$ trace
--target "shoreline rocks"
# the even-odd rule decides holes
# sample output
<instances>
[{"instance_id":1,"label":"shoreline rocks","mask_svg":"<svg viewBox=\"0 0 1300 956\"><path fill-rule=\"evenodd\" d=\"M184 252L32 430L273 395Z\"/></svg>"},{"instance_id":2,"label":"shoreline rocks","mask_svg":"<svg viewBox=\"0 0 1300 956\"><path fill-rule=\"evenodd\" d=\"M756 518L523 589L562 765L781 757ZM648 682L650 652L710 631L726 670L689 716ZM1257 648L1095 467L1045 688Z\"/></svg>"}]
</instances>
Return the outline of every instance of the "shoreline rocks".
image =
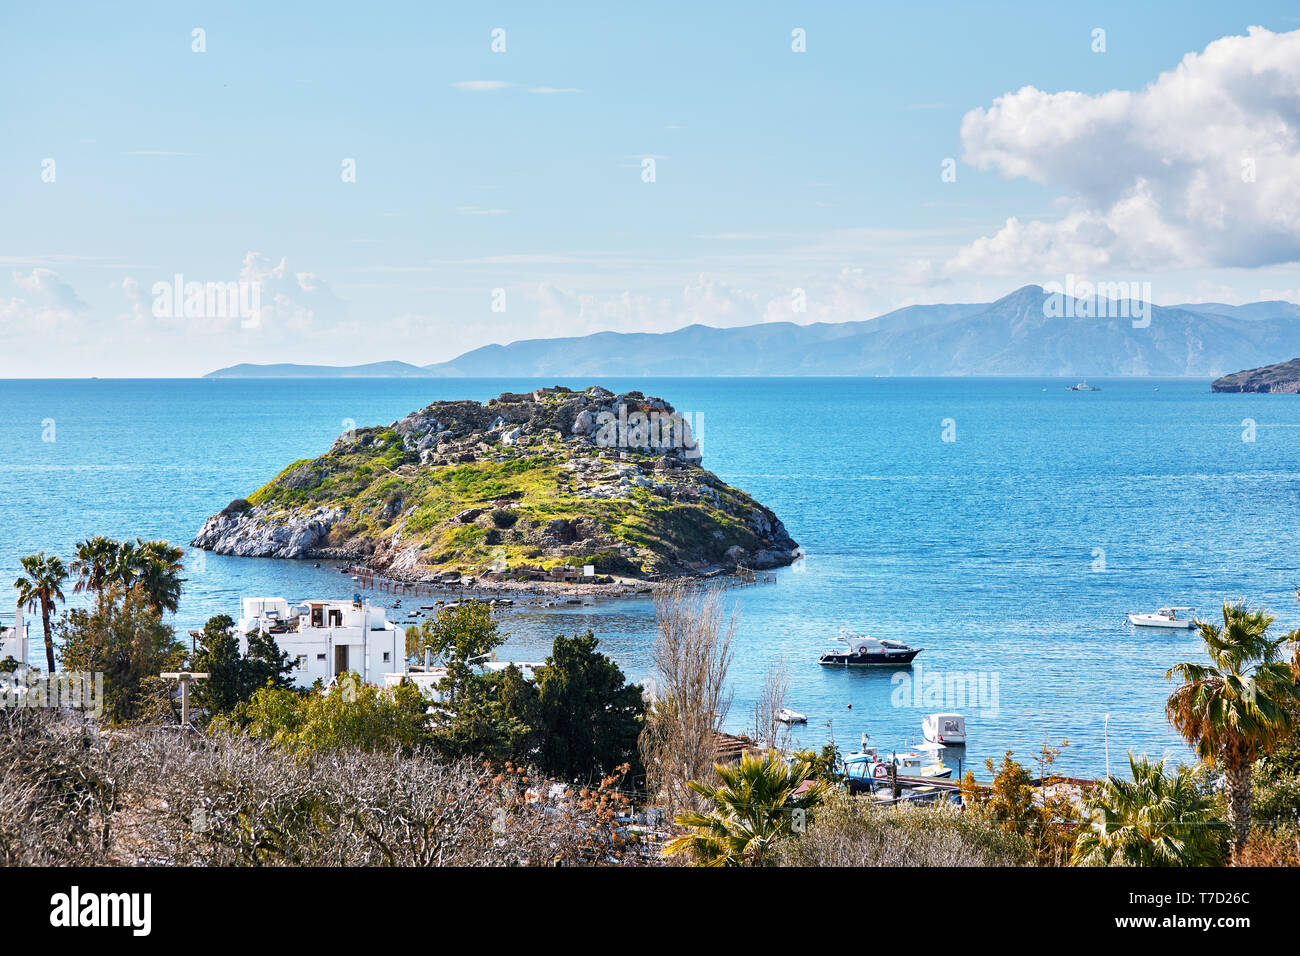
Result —
<instances>
[{"instance_id":1,"label":"shoreline rocks","mask_svg":"<svg viewBox=\"0 0 1300 956\"><path fill-rule=\"evenodd\" d=\"M249 557L299 558L340 556L320 553L317 546L327 541L331 529L344 513L340 508L323 509L306 514L274 516L261 506L238 512L224 511L207 519L192 542L192 546L219 554Z\"/></svg>"}]
</instances>

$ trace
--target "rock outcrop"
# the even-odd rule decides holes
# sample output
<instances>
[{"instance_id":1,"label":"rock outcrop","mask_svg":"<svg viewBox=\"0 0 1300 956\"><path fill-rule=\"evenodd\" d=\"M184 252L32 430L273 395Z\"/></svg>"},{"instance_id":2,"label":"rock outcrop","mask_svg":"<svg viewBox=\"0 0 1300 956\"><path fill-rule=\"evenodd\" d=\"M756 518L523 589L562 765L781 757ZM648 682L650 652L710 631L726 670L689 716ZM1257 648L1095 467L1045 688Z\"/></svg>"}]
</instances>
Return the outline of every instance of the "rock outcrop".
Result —
<instances>
[{"instance_id":1,"label":"rock outcrop","mask_svg":"<svg viewBox=\"0 0 1300 956\"><path fill-rule=\"evenodd\" d=\"M1290 361L1235 373L1222 377L1213 382L1211 387L1213 392L1240 393L1244 392L1300 394L1300 357Z\"/></svg>"},{"instance_id":2,"label":"rock outcrop","mask_svg":"<svg viewBox=\"0 0 1300 956\"><path fill-rule=\"evenodd\" d=\"M577 392L555 386L526 394L507 393L487 402L436 402L386 427L347 431L321 458L293 463L247 499L239 499L206 521L192 545L224 554L286 558L325 557L353 559L403 580L436 580L465 575L508 581L544 577L567 580L589 565L603 578L667 579L782 566L794 560L798 548L775 513L701 467L701 451L690 419L663 400L633 392L618 395L597 386Z\"/></svg>"},{"instance_id":3,"label":"rock outcrop","mask_svg":"<svg viewBox=\"0 0 1300 956\"><path fill-rule=\"evenodd\" d=\"M192 546L222 554L250 557L297 558L319 555L334 524L345 513L339 508L323 509L308 513L281 513L264 506L256 506L240 513L224 511L207 519L193 541Z\"/></svg>"}]
</instances>

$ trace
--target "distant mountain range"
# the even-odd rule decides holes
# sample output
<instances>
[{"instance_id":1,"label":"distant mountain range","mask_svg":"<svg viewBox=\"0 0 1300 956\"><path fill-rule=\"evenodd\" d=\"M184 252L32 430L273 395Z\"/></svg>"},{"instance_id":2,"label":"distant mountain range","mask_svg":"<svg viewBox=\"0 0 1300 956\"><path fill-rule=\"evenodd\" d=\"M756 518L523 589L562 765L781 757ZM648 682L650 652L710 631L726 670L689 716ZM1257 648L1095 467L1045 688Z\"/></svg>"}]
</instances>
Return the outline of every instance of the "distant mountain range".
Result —
<instances>
[{"instance_id":1,"label":"distant mountain range","mask_svg":"<svg viewBox=\"0 0 1300 956\"><path fill-rule=\"evenodd\" d=\"M1282 301L1231 305L1211 303L1164 307L1135 302L1065 297L1031 284L991 303L916 305L867 320L801 325L784 321L725 329L694 324L669 333L604 332L575 337L527 340L478 348L447 362L418 366L396 361L348 367L242 364L210 373L207 377L487 377L536 378L768 376L943 376L1216 377L1243 368L1256 368L1300 353L1300 305Z\"/></svg>"},{"instance_id":2,"label":"distant mountain range","mask_svg":"<svg viewBox=\"0 0 1300 956\"><path fill-rule=\"evenodd\" d=\"M387 361L354 366L336 366L281 364L259 365L244 363L208 373L205 378L370 378L395 377L429 377L431 373L426 368L399 361Z\"/></svg>"}]
</instances>

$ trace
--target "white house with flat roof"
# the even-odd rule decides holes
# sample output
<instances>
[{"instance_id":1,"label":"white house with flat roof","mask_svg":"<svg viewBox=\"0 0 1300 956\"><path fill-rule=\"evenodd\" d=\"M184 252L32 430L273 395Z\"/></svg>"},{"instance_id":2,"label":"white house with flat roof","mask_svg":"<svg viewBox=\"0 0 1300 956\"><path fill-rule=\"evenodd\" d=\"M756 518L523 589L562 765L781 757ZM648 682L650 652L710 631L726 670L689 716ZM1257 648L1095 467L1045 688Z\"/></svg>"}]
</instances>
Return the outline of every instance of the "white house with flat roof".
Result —
<instances>
[{"instance_id":1,"label":"white house with flat roof","mask_svg":"<svg viewBox=\"0 0 1300 956\"><path fill-rule=\"evenodd\" d=\"M318 678L327 684L340 674L355 671L365 683L386 684L394 674L398 679L407 672L405 633L401 627L387 620L385 610L357 597L352 600L309 600L293 603L278 597L255 597L242 600L242 615L237 625L241 653L248 653L247 634L263 632L271 636L281 651L287 653L296 664L292 676L297 686L309 689Z\"/></svg>"}]
</instances>

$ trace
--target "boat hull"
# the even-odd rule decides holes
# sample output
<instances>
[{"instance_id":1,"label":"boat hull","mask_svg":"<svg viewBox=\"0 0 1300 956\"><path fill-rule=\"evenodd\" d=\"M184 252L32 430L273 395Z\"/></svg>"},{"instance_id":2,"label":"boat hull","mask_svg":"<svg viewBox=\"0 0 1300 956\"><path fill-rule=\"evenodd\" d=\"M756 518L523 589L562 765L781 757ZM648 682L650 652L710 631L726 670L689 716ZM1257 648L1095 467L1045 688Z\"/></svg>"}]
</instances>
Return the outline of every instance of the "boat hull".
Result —
<instances>
[{"instance_id":1,"label":"boat hull","mask_svg":"<svg viewBox=\"0 0 1300 956\"><path fill-rule=\"evenodd\" d=\"M938 735L932 736L927 733L924 736L926 741L954 747L964 747L967 741L965 735L954 735L950 736Z\"/></svg>"},{"instance_id":2,"label":"boat hull","mask_svg":"<svg viewBox=\"0 0 1300 956\"><path fill-rule=\"evenodd\" d=\"M1129 614L1128 619L1129 623L1138 627L1173 629L1189 629L1196 626L1194 621L1186 620L1172 620L1146 616Z\"/></svg>"},{"instance_id":3,"label":"boat hull","mask_svg":"<svg viewBox=\"0 0 1300 956\"><path fill-rule=\"evenodd\" d=\"M878 653L862 655L854 653L838 652L829 652L821 656L818 663L824 666L900 666L909 665L921 650L921 648L898 652Z\"/></svg>"}]
</instances>

